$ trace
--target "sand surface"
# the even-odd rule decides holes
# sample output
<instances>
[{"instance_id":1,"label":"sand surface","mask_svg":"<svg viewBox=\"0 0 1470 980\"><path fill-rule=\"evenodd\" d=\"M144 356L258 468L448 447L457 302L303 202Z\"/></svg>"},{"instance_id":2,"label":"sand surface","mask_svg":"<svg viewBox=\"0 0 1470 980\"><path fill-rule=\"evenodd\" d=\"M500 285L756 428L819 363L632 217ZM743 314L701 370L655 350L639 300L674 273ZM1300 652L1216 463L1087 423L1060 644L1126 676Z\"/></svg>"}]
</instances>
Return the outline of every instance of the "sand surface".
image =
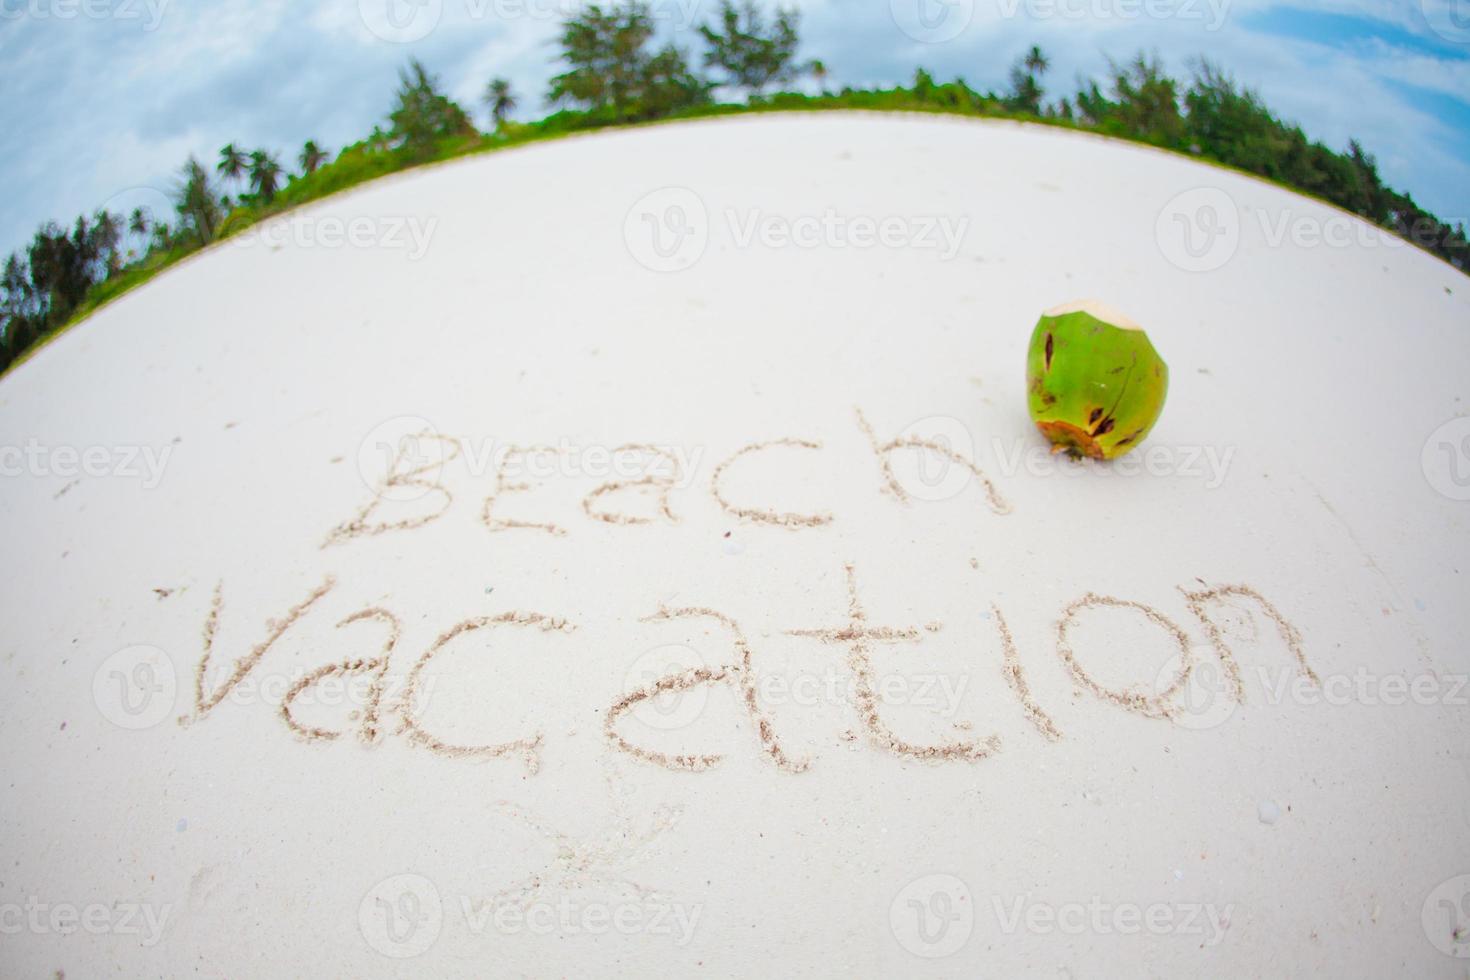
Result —
<instances>
[{"instance_id":1,"label":"sand surface","mask_svg":"<svg viewBox=\"0 0 1470 980\"><path fill-rule=\"evenodd\" d=\"M1470 279L1332 210L1257 181L1135 146L1009 123L829 114L739 118L570 139L396 176L296 214L251 241L220 246L106 308L0 382L0 447L33 448L0 482L6 562L0 680L0 972L7 976L965 975L1463 975L1470 866L1467 765L1469 492ZM1104 470L1051 460L1024 412L1024 346L1042 309L1095 296L1141 323L1172 369L1168 406L1132 465Z\"/></svg>"}]
</instances>

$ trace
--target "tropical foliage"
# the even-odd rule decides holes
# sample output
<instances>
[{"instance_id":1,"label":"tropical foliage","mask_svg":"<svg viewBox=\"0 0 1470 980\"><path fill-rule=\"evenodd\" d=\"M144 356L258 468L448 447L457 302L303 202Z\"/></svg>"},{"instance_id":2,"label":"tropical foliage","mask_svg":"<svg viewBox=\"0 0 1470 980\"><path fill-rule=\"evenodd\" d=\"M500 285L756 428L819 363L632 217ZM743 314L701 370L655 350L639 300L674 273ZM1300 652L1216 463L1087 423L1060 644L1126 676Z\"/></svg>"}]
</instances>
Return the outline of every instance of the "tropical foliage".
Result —
<instances>
[{"instance_id":1,"label":"tropical foliage","mask_svg":"<svg viewBox=\"0 0 1470 980\"><path fill-rule=\"evenodd\" d=\"M711 83L692 72L682 51L671 44L653 50L654 25L648 4L636 0L606 10L594 3L565 20L560 37L560 61L567 69L553 77L546 97L550 104L577 106L608 122L654 118L709 102Z\"/></svg>"},{"instance_id":2,"label":"tropical foliage","mask_svg":"<svg viewBox=\"0 0 1470 980\"><path fill-rule=\"evenodd\" d=\"M303 175L308 175L316 171L328 158L328 154L313 140L307 140L304 144L299 159Z\"/></svg>"},{"instance_id":3,"label":"tropical foliage","mask_svg":"<svg viewBox=\"0 0 1470 980\"><path fill-rule=\"evenodd\" d=\"M389 115L391 126L389 137L392 144L414 156L429 156L438 140L457 135L473 135L478 133L466 112L441 92L437 81L417 59L411 59L406 69L401 72L396 106Z\"/></svg>"},{"instance_id":4,"label":"tropical foliage","mask_svg":"<svg viewBox=\"0 0 1470 980\"><path fill-rule=\"evenodd\" d=\"M509 114L515 110L518 103L509 81L503 78L494 78L488 85L485 92L484 100L490 112L492 125L492 129L498 129L505 121Z\"/></svg>"},{"instance_id":5,"label":"tropical foliage","mask_svg":"<svg viewBox=\"0 0 1470 980\"><path fill-rule=\"evenodd\" d=\"M511 122L516 100L508 82L495 78L484 91L494 131L482 134L421 63L412 59L402 72L387 124L333 158L309 141L299 156L300 174L287 174L269 149L246 150L232 143L222 148L212 172L192 156L179 172L172 216L135 208L127 217L104 212L78 218L67 228L50 221L38 229L31 243L0 264L0 370L42 339L192 252L276 213L417 164L531 142L618 123L746 112L850 109L929 112L1022 119L1140 141L1240 169L1325 200L1393 232L1469 273L1470 251L1463 225L1450 226L1382 182L1374 158L1354 140L1341 153L1309 139L1300 128L1279 118L1258 97L1211 63L1199 62L1186 82L1169 77L1156 59L1142 54L1051 103L1042 82L1050 64L1037 46L1016 59L1005 92L978 92L961 79L941 84L921 68L907 88L826 90L828 68L819 60L797 67L797 15L779 10L770 24L753 5L725 2L700 32L707 46L701 63L723 74L711 79L690 68L686 54L672 45L656 46L650 8L642 2L587 7L563 22L558 60L563 70L552 79L547 99L561 108L537 122ZM763 93L770 84L790 81L804 71L816 78L821 94ZM738 87L749 94L743 103L714 103L710 95L717 86Z\"/></svg>"},{"instance_id":6,"label":"tropical foliage","mask_svg":"<svg viewBox=\"0 0 1470 980\"><path fill-rule=\"evenodd\" d=\"M750 0L738 7L730 0L722 0L716 25L702 25L699 29L708 46L703 65L721 69L726 73L725 84L741 87L749 94L758 95L771 83L792 81L798 73L795 55L798 42L799 15L794 10L778 9L773 25L767 29L762 11ZM817 62L810 69L821 65Z\"/></svg>"}]
</instances>

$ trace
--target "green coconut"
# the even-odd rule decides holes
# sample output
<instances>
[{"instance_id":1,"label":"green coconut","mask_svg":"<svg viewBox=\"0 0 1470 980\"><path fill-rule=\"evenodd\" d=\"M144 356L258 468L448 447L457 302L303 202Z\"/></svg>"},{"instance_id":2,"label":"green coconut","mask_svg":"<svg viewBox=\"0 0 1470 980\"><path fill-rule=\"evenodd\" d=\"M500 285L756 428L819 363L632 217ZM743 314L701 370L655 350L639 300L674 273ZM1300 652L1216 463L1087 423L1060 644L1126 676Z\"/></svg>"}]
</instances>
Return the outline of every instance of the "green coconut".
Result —
<instances>
[{"instance_id":1,"label":"green coconut","mask_svg":"<svg viewBox=\"0 0 1470 980\"><path fill-rule=\"evenodd\" d=\"M1168 387L1168 368L1139 325L1097 302L1087 301L1058 307L1043 313L1032 335L1027 359L1028 403L1031 418L1053 446L1053 452L1067 452L1073 456L1109 460L1125 455L1145 438L1161 414Z\"/></svg>"}]
</instances>

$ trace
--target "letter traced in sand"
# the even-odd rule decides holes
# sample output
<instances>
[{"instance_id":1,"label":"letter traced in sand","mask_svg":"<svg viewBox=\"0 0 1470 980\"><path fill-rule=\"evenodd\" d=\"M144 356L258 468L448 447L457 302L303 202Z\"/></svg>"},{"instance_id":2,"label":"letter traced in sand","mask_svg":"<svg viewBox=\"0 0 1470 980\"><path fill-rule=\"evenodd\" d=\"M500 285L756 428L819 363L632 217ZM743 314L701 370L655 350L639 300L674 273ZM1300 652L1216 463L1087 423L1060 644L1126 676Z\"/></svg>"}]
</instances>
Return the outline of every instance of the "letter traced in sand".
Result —
<instances>
[{"instance_id":1,"label":"letter traced in sand","mask_svg":"<svg viewBox=\"0 0 1470 980\"><path fill-rule=\"evenodd\" d=\"M297 698L327 677L348 677L364 674L372 676L367 701L361 713L358 734L363 743L372 744L377 740L379 712L384 678L391 655L401 635L401 625L398 619L385 609L373 607L364 609L345 618L336 625L339 629L358 622L373 621L384 624L389 632L380 656L375 658L359 658L321 666L299 679L286 693L280 709L285 722L293 731L309 740L334 740L342 733L305 725L296 720L291 709Z\"/></svg>"},{"instance_id":2,"label":"letter traced in sand","mask_svg":"<svg viewBox=\"0 0 1470 980\"><path fill-rule=\"evenodd\" d=\"M1019 700L1027 717L1042 735L1052 741L1059 741L1063 736L1050 717L1035 701L1025 677L1010 629L999 607L991 605L1003 646L1003 673L1008 684Z\"/></svg>"},{"instance_id":3,"label":"letter traced in sand","mask_svg":"<svg viewBox=\"0 0 1470 980\"><path fill-rule=\"evenodd\" d=\"M197 667L195 677L195 719L201 719L227 696L230 692L257 664L274 643L319 600L335 587L335 579L329 576L300 603L289 610L284 619L267 621L268 634L265 640L236 661L230 675L207 698L205 694L206 675L211 661L222 605L222 581L217 584L210 610L203 629L203 655ZM185 723L189 720L187 716L179 720Z\"/></svg>"},{"instance_id":4,"label":"letter traced in sand","mask_svg":"<svg viewBox=\"0 0 1470 980\"><path fill-rule=\"evenodd\" d=\"M323 548L361 536L370 536L396 530L409 530L429 524L441 517L452 504L452 495L438 480L426 480L421 477L458 457L461 448L455 438L425 431L411 438L401 440L392 462L372 498L353 518L333 529L322 544ZM396 521L369 523L369 519L382 504L389 489L416 488L443 496L443 505L434 512ZM441 458L428 460L420 454L419 439L437 442L448 448Z\"/></svg>"},{"instance_id":5,"label":"letter traced in sand","mask_svg":"<svg viewBox=\"0 0 1470 980\"><path fill-rule=\"evenodd\" d=\"M711 492L724 511L743 520L780 526L795 530L824 525L832 522L832 515L825 513L812 514L784 513L771 509L736 505L727 500L722 492L721 483L724 472L738 460L745 456L777 447L786 447L820 451L822 444L818 442L787 438L749 444L715 467L711 482Z\"/></svg>"},{"instance_id":6,"label":"letter traced in sand","mask_svg":"<svg viewBox=\"0 0 1470 980\"><path fill-rule=\"evenodd\" d=\"M412 742L446 757L465 759L486 759L519 752L529 775L539 771L539 750L543 737L539 734L503 743L479 746L463 746L446 743L424 730L418 721L414 704L420 678L429 661L451 641L464 633L505 625L520 626L534 626L544 631L569 631L574 628L565 620L548 617L538 613L508 612L495 616L470 619L457 624L442 634L419 659L411 669L399 706L401 721L399 730Z\"/></svg>"},{"instance_id":7,"label":"letter traced in sand","mask_svg":"<svg viewBox=\"0 0 1470 980\"><path fill-rule=\"evenodd\" d=\"M974 461L939 441L915 436L901 436L882 444L860 408L855 408L857 421L878 459L884 483L882 490L892 495L901 503L909 503L910 495L892 469L890 457L893 452L903 449L927 450L970 471L981 484L989 507L994 513L1003 515L1011 512L1012 508L999 494L995 486Z\"/></svg>"},{"instance_id":8,"label":"letter traced in sand","mask_svg":"<svg viewBox=\"0 0 1470 980\"><path fill-rule=\"evenodd\" d=\"M1126 709L1153 718L1171 718L1178 710L1167 701L1183 689L1193 668L1193 658L1187 636L1177 624L1145 604L1089 593L1067 606L1057 627L1057 650L1075 681L1101 698ZM1131 687L1116 691L1102 687L1081 667L1071 646L1068 634L1076 614L1084 608L1107 607L1137 610L1171 637L1179 647L1181 660L1178 674L1164 691L1153 696Z\"/></svg>"},{"instance_id":9,"label":"letter traced in sand","mask_svg":"<svg viewBox=\"0 0 1470 980\"><path fill-rule=\"evenodd\" d=\"M670 471L667 475L652 473L635 480L616 481L604 483L586 495L581 504L588 517L608 523L623 525L640 525L652 523L654 518L599 509L593 503L603 497L615 495L624 490L648 488L656 493L658 513L671 523L678 523L678 519L671 510L668 497L680 476L678 460L671 453L649 444L626 444L613 450L614 455L626 453L639 453L651 455L669 464Z\"/></svg>"},{"instance_id":10,"label":"letter traced in sand","mask_svg":"<svg viewBox=\"0 0 1470 980\"><path fill-rule=\"evenodd\" d=\"M867 625L865 612L859 600L854 565L849 562L845 567L849 609L847 623L835 628L788 630L787 635L804 637L846 646L848 650L848 665L854 676L855 705L866 727L870 742L877 747L902 756L939 761L956 760L975 761L986 758L1000 748L1000 738L994 734L970 741L946 742L936 745L917 745L901 739L889 729L879 713L880 700L876 690L869 649L871 643L917 642L922 635L918 628L874 627ZM934 632L940 624L930 624L924 628Z\"/></svg>"},{"instance_id":11,"label":"letter traced in sand","mask_svg":"<svg viewBox=\"0 0 1470 980\"><path fill-rule=\"evenodd\" d=\"M492 512L497 501L507 494L528 492L533 488L530 482L508 482L509 472L513 460L526 460L539 455L559 456L560 451L554 447L542 446L512 446L507 449L496 469L496 484L494 492L486 498L482 511L482 521L493 532L517 529L539 530L557 536L565 536L567 531L553 523L528 521L514 518L495 518Z\"/></svg>"},{"instance_id":12,"label":"letter traced in sand","mask_svg":"<svg viewBox=\"0 0 1470 980\"><path fill-rule=\"evenodd\" d=\"M1210 618L1205 608L1205 603L1236 597L1253 599L1274 623L1297 662L1300 673L1316 685L1320 685L1319 677L1308 664L1304 654L1301 633L1277 609L1257 591L1246 585L1227 585L1196 591L1181 590L1191 611L1203 624L1212 647L1221 661L1237 703L1244 703L1245 697L1239 666L1217 623Z\"/></svg>"},{"instance_id":13,"label":"letter traced in sand","mask_svg":"<svg viewBox=\"0 0 1470 980\"><path fill-rule=\"evenodd\" d=\"M618 718L641 702L664 693L689 691L703 684L730 683L740 694L766 753L779 769L789 772L803 772L810 766L810 760L791 760L785 753L776 737L772 723L761 711L757 698L751 650L739 626L733 619L713 609L702 607L687 607L675 609L663 609L641 622L657 622L681 619L713 619L731 633L738 658L736 663L715 668L697 668L664 677L618 699L609 709L605 717L604 729L607 739L617 748L633 756L673 770L701 771L719 763L724 757L717 754L669 754L634 745L617 732Z\"/></svg>"}]
</instances>

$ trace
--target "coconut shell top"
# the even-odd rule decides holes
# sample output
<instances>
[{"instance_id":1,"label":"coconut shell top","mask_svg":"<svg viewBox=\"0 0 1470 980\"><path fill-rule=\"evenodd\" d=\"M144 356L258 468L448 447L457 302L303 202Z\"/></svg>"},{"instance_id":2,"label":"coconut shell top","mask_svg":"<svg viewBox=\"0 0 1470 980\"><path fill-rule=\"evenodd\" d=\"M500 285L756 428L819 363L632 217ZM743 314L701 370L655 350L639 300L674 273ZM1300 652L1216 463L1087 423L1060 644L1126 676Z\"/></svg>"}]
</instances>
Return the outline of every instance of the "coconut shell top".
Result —
<instances>
[{"instance_id":1,"label":"coconut shell top","mask_svg":"<svg viewBox=\"0 0 1470 980\"><path fill-rule=\"evenodd\" d=\"M1114 459L1132 450L1145 438L1161 414L1168 388L1168 369L1142 329L1129 318L1092 301L1060 306L1041 315L1030 341L1027 364L1029 412L1038 427L1058 451L1100 459Z\"/></svg>"}]
</instances>

